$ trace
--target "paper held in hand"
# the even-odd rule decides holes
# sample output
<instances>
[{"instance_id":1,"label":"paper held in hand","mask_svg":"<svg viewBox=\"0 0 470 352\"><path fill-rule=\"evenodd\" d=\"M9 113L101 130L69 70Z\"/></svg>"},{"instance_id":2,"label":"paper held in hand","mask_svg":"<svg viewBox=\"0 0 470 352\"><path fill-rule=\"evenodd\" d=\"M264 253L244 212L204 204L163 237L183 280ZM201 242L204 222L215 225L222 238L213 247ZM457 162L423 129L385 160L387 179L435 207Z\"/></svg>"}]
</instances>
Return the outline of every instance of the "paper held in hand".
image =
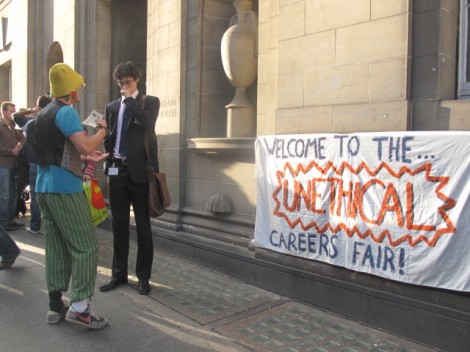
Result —
<instances>
[{"instance_id":1,"label":"paper held in hand","mask_svg":"<svg viewBox=\"0 0 470 352\"><path fill-rule=\"evenodd\" d=\"M95 110L93 110L90 114L83 122L83 124L90 126L94 128L97 127L96 121L99 121L103 119L104 117L104 115Z\"/></svg>"}]
</instances>

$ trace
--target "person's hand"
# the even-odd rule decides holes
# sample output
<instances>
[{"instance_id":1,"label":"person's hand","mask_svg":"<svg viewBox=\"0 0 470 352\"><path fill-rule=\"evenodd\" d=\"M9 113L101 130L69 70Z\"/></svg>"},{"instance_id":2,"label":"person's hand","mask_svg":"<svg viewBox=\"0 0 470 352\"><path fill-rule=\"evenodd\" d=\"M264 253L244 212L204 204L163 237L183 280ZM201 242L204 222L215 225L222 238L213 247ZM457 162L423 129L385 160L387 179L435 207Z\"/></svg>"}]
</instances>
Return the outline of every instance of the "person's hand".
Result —
<instances>
[{"instance_id":1,"label":"person's hand","mask_svg":"<svg viewBox=\"0 0 470 352\"><path fill-rule=\"evenodd\" d=\"M22 143L17 143L15 147L12 149L12 153L14 156L18 156L20 153L23 147L21 144Z\"/></svg>"},{"instance_id":2,"label":"person's hand","mask_svg":"<svg viewBox=\"0 0 470 352\"><path fill-rule=\"evenodd\" d=\"M97 128L107 128L107 123L105 119L100 119L102 120L97 120L96 122Z\"/></svg>"},{"instance_id":3,"label":"person's hand","mask_svg":"<svg viewBox=\"0 0 470 352\"><path fill-rule=\"evenodd\" d=\"M88 174L89 173L84 173L82 176L82 180L85 182L92 179L92 175Z\"/></svg>"},{"instance_id":4,"label":"person's hand","mask_svg":"<svg viewBox=\"0 0 470 352\"><path fill-rule=\"evenodd\" d=\"M109 132L107 127L107 123L105 119L101 119L101 120L96 121L97 126L95 128L95 132L99 132L100 130L104 130L106 132L104 138L108 135Z\"/></svg>"},{"instance_id":5,"label":"person's hand","mask_svg":"<svg viewBox=\"0 0 470 352\"><path fill-rule=\"evenodd\" d=\"M98 162L104 159L109 156L109 153L101 153L101 152L97 150L86 156L86 161L97 162Z\"/></svg>"},{"instance_id":6,"label":"person's hand","mask_svg":"<svg viewBox=\"0 0 470 352\"><path fill-rule=\"evenodd\" d=\"M120 92L122 93L120 94L126 98L130 97L132 95L129 88L122 88Z\"/></svg>"}]
</instances>

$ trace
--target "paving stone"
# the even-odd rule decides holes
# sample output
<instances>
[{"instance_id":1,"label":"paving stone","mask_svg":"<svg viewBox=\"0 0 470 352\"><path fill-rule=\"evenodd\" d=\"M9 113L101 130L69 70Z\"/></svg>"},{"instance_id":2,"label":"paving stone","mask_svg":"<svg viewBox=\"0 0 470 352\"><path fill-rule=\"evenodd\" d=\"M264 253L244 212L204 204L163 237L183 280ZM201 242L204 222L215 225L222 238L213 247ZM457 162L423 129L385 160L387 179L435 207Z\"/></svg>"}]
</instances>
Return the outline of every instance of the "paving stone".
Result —
<instances>
[{"instance_id":1,"label":"paving stone","mask_svg":"<svg viewBox=\"0 0 470 352\"><path fill-rule=\"evenodd\" d=\"M255 351L278 352L295 350L306 352L312 351L345 352L379 351L396 352L428 352L433 350L412 342L365 326L296 302L288 302L244 319L221 327L216 330L225 335L229 336Z\"/></svg>"},{"instance_id":2,"label":"paving stone","mask_svg":"<svg viewBox=\"0 0 470 352\"><path fill-rule=\"evenodd\" d=\"M383 352L429 352L434 350L401 338L363 325L355 322L276 295L165 253L156 250L151 280L152 290L149 297L165 305L220 334L240 343L250 350L258 352L362 352L366 351ZM131 244L129 270L135 268L135 244ZM112 245L101 242L100 253L112 252Z\"/></svg>"}]
</instances>

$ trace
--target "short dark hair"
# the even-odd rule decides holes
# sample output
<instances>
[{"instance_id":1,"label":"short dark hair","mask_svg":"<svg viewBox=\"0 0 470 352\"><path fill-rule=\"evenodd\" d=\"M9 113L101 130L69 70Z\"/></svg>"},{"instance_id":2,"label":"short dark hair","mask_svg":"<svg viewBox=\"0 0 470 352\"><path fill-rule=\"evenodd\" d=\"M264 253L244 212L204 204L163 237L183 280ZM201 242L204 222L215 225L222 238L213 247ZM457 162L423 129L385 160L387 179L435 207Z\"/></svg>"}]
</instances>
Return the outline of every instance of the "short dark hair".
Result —
<instances>
[{"instance_id":1,"label":"short dark hair","mask_svg":"<svg viewBox=\"0 0 470 352\"><path fill-rule=\"evenodd\" d=\"M6 111L7 110L9 106L15 107L17 106L13 103L8 101L3 101L1 105L1 109L2 111Z\"/></svg>"},{"instance_id":2,"label":"short dark hair","mask_svg":"<svg viewBox=\"0 0 470 352\"><path fill-rule=\"evenodd\" d=\"M46 95L41 95L43 96L39 96L38 99L37 103L38 105L41 109L47 106L52 100L52 98L50 96Z\"/></svg>"},{"instance_id":3,"label":"short dark hair","mask_svg":"<svg viewBox=\"0 0 470 352\"><path fill-rule=\"evenodd\" d=\"M117 65L115 69L114 68L113 76L116 81L117 81L124 77L131 77L135 80L139 80L141 76L139 71L136 65L130 61L127 62L123 62Z\"/></svg>"}]
</instances>

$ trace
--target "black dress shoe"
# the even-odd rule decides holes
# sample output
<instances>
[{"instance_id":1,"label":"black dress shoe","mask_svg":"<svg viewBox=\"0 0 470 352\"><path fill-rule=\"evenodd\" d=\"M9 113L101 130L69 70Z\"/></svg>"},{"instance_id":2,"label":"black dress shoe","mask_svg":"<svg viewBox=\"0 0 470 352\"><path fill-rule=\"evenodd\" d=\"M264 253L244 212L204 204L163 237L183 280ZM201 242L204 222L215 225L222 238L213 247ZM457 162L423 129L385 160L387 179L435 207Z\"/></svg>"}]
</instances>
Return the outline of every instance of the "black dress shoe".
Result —
<instances>
[{"instance_id":1,"label":"black dress shoe","mask_svg":"<svg viewBox=\"0 0 470 352\"><path fill-rule=\"evenodd\" d=\"M0 270L3 270L11 268L15 262L17 258L16 256L13 260L7 261L2 261L0 264Z\"/></svg>"},{"instance_id":2,"label":"black dress shoe","mask_svg":"<svg viewBox=\"0 0 470 352\"><path fill-rule=\"evenodd\" d=\"M10 224L6 226L5 225L4 229L9 232L18 230L19 228L14 226Z\"/></svg>"},{"instance_id":3,"label":"black dress shoe","mask_svg":"<svg viewBox=\"0 0 470 352\"><path fill-rule=\"evenodd\" d=\"M0 265L0 270L3 270L11 268L14 263L14 260L10 262L1 262Z\"/></svg>"},{"instance_id":4,"label":"black dress shoe","mask_svg":"<svg viewBox=\"0 0 470 352\"><path fill-rule=\"evenodd\" d=\"M150 291L151 290L150 285L148 280L139 280L138 287L138 293L142 295L147 295Z\"/></svg>"},{"instance_id":5,"label":"black dress shoe","mask_svg":"<svg viewBox=\"0 0 470 352\"><path fill-rule=\"evenodd\" d=\"M116 287L120 285L126 284L128 283L128 279L126 278L116 278L112 277L106 284L102 285L99 289L101 292L105 292L110 291L116 288Z\"/></svg>"},{"instance_id":6,"label":"black dress shoe","mask_svg":"<svg viewBox=\"0 0 470 352\"><path fill-rule=\"evenodd\" d=\"M20 223L14 220L13 220L10 225L14 227L22 227L25 225L22 223Z\"/></svg>"}]
</instances>

